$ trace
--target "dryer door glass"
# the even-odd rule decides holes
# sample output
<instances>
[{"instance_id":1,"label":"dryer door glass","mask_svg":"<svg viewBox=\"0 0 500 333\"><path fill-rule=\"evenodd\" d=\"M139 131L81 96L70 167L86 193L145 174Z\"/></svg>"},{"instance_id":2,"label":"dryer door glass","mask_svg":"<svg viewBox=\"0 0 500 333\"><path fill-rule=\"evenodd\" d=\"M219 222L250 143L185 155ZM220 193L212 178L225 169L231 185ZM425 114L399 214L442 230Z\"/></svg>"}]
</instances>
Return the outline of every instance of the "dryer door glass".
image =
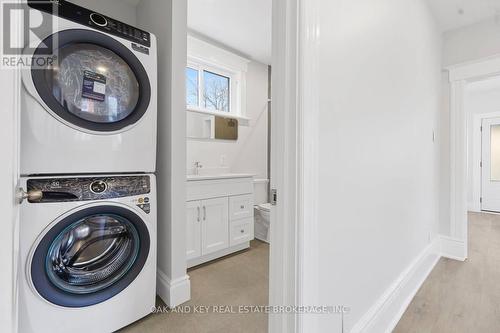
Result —
<instances>
[{"instance_id":1,"label":"dryer door glass","mask_svg":"<svg viewBox=\"0 0 500 333\"><path fill-rule=\"evenodd\" d=\"M93 293L106 288L122 278L133 265L137 257L139 249L139 235L133 224L121 216L108 214L97 214L82 219L72 224L62 231L50 245L45 264L46 272L51 282L60 289L75 294Z\"/></svg>"},{"instance_id":2,"label":"dryer door glass","mask_svg":"<svg viewBox=\"0 0 500 333\"><path fill-rule=\"evenodd\" d=\"M48 111L54 113L61 120L65 121L67 125L97 132L111 132L121 130L135 124L145 115L149 108L152 90L148 74L142 61L150 61L154 59L153 55L141 55L142 62L138 57L137 53L116 39L104 34L84 29L71 29L58 32L46 38L34 52L34 57L42 56L48 52L56 56L53 60L40 67L32 67L31 76L35 89Z\"/></svg>"},{"instance_id":3,"label":"dryer door glass","mask_svg":"<svg viewBox=\"0 0 500 333\"><path fill-rule=\"evenodd\" d=\"M139 99L139 84L135 75L127 63L115 53L101 46L85 43L73 43L60 48L58 52L58 64L45 72L46 84L51 87L54 98L69 112L82 119L99 123L117 122L126 118L134 111Z\"/></svg>"}]
</instances>

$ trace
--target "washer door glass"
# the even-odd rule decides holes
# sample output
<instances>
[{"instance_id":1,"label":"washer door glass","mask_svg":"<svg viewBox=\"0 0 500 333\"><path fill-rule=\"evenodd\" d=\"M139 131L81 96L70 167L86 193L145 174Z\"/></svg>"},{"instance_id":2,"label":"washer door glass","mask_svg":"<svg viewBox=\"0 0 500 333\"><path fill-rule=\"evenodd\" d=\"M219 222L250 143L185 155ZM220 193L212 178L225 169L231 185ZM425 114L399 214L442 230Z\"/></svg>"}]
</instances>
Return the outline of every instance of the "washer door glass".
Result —
<instances>
[{"instance_id":1,"label":"washer door glass","mask_svg":"<svg viewBox=\"0 0 500 333\"><path fill-rule=\"evenodd\" d=\"M45 71L46 84L51 88L53 97L69 112L82 119L99 123L111 123L126 119L135 109L139 100L139 83L134 73L128 64L122 58L112 51L99 45L87 43L72 43L64 46L58 50L58 62Z\"/></svg>"},{"instance_id":2,"label":"washer door glass","mask_svg":"<svg viewBox=\"0 0 500 333\"><path fill-rule=\"evenodd\" d=\"M56 287L64 291L76 294L94 293L108 287L123 277L133 265L137 258L139 246L139 236L135 227L126 219L117 215L96 214L82 219L65 228L50 245L45 264L46 272L49 279Z\"/></svg>"}]
</instances>

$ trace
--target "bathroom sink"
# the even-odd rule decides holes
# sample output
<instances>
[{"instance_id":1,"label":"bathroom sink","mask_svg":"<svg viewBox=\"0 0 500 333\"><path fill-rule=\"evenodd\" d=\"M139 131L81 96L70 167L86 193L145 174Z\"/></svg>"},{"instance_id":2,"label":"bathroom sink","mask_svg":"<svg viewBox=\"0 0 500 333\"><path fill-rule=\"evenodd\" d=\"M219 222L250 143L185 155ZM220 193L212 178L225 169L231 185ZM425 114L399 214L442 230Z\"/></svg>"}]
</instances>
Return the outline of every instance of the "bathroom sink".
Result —
<instances>
[{"instance_id":1,"label":"bathroom sink","mask_svg":"<svg viewBox=\"0 0 500 333\"><path fill-rule=\"evenodd\" d=\"M255 176L253 174L249 174L229 173L223 173L225 174L201 175L187 175L187 181L191 181L210 180L221 179L240 178L247 178Z\"/></svg>"}]
</instances>

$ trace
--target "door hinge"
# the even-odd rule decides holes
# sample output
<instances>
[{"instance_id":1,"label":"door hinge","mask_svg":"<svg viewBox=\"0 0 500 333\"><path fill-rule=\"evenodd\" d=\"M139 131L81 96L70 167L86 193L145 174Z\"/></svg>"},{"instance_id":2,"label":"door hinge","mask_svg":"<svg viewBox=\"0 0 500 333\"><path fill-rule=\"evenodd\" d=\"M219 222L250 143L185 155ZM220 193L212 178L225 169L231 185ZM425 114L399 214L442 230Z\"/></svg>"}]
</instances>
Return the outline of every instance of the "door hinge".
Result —
<instances>
[{"instance_id":1,"label":"door hinge","mask_svg":"<svg viewBox=\"0 0 500 333\"><path fill-rule=\"evenodd\" d=\"M482 169L483 166L482 161L480 161L480 166Z\"/></svg>"},{"instance_id":2,"label":"door hinge","mask_svg":"<svg viewBox=\"0 0 500 333\"><path fill-rule=\"evenodd\" d=\"M277 203L277 189L271 189L271 205L275 206Z\"/></svg>"},{"instance_id":3,"label":"door hinge","mask_svg":"<svg viewBox=\"0 0 500 333\"><path fill-rule=\"evenodd\" d=\"M481 133L483 131L483 127L481 125L480 129Z\"/></svg>"},{"instance_id":4,"label":"door hinge","mask_svg":"<svg viewBox=\"0 0 500 333\"><path fill-rule=\"evenodd\" d=\"M480 199L480 203L482 203L482 196Z\"/></svg>"}]
</instances>

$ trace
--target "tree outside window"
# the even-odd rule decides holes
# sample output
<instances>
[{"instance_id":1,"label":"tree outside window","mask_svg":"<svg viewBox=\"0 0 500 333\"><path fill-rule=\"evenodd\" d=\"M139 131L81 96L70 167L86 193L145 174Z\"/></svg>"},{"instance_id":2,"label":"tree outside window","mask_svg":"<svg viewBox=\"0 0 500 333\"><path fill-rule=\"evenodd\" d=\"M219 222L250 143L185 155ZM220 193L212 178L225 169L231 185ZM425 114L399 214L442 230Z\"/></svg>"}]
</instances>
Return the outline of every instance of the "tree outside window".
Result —
<instances>
[{"instance_id":1,"label":"tree outside window","mask_svg":"<svg viewBox=\"0 0 500 333\"><path fill-rule=\"evenodd\" d=\"M229 112L229 87L230 79L212 72L204 71L204 100L205 108L211 110L215 110L220 111Z\"/></svg>"},{"instance_id":2,"label":"tree outside window","mask_svg":"<svg viewBox=\"0 0 500 333\"><path fill-rule=\"evenodd\" d=\"M230 112L230 78L207 70L198 70L187 66L186 71L186 105L188 106L201 108L214 111Z\"/></svg>"}]
</instances>

